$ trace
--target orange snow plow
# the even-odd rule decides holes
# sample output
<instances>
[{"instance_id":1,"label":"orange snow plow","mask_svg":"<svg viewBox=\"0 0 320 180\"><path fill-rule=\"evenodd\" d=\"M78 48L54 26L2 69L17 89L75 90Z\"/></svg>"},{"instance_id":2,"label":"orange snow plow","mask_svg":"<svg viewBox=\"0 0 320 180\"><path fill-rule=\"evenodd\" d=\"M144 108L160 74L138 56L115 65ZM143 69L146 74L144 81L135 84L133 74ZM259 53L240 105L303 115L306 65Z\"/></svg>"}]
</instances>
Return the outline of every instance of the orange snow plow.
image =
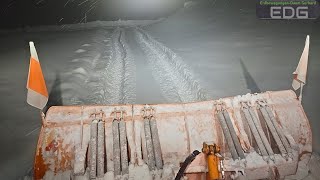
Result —
<instances>
[{"instance_id":1,"label":"orange snow plow","mask_svg":"<svg viewBox=\"0 0 320 180\"><path fill-rule=\"evenodd\" d=\"M124 179L129 178L138 180L145 179L174 179L177 175L186 176L190 179L235 179L243 177L249 179L282 178L296 173L299 162L310 157L312 149L311 129L307 118L301 105L294 92L288 90L245 95L210 101L176 104L134 105L72 106L51 107L42 119L43 123L40 134L35 158L34 171L34 179ZM192 154L196 150L198 150L196 154ZM181 170L184 165L185 169Z\"/></svg>"}]
</instances>

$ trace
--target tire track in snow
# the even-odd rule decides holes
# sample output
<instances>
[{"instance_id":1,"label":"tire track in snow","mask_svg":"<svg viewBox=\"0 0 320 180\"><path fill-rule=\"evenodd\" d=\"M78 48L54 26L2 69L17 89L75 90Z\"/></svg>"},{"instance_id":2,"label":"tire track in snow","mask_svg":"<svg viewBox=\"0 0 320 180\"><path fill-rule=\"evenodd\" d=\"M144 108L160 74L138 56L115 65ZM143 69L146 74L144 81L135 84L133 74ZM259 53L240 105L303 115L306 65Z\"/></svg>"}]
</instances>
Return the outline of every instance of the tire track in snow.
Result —
<instances>
[{"instance_id":1,"label":"tire track in snow","mask_svg":"<svg viewBox=\"0 0 320 180\"><path fill-rule=\"evenodd\" d=\"M153 70L153 75L159 83L164 96L168 101L181 102L189 102L206 100L207 96L203 88L202 88L197 80L195 80L193 73L190 69L177 54L156 40L141 29L136 29L135 32L136 39L138 43L141 47L145 53L148 59L149 63Z\"/></svg>"},{"instance_id":2,"label":"tire track in snow","mask_svg":"<svg viewBox=\"0 0 320 180\"><path fill-rule=\"evenodd\" d=\"M63 74L63 80L60 86L62 93L63 104L71 105L88 104L112 104L133 103L135 100L135 87L134 64L130 50L126 50L127 46L126 44L125 35L121 29L116 29L111 35L105 30L100 30L95 36L92 44L84 44L81 48L76 51L78 57L72 61L68 71Z\"/></svg>"},{"instance_id":3,"label":"tire track in snow","mask_svg":"<svg viewBox=\"0 0 320 180\"><path fill-rule=\"evenodd\" d=\"M113 48L112 46L114 56L106 68L106 72L105 76L107 80L109 80L107 88L108 95L106 96L110 104L123 104L134 103L136 94L135 89L135 67L133 57L131 51L128 46L126 40L126 35L124 30L119 28L115 30L117 32L112 36Z\"/></svg>"}]
</instances>

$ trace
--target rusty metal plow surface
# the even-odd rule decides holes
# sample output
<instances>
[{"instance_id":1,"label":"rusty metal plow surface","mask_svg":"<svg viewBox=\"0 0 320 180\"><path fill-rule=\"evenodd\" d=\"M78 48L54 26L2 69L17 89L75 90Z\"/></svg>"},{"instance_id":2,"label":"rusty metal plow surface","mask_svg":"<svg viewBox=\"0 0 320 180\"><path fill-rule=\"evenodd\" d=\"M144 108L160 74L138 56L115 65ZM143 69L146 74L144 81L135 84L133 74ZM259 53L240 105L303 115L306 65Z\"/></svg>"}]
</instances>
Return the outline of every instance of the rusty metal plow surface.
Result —
<instances>
[{"instance_id":1,"label":"rusty metal plow surface","mask_svg":"<svg viewBox=\"0 0 320 180\"><path fill-rule=\"evenodd\" d=\"M74 178L135 179L173 179L186 157L195 150L200 151L204 142L213 142L221 147L221 154L224 158L223 162L226 178L235 178L241 174L248 179L277 178L295 174L298 162L305 158L309 158L312 150L311 132L308 120L300 103L293 91L278 91L258 94L250 94L210 101L180 104L130 105L78 106L51 107L43 119L43 126L41 130L36 153L34 171L35 179ZM202 152L187 168L185 174L190 179L199 179L206 176L207 168L205 156Z\"/></svg>"}]
</instances>

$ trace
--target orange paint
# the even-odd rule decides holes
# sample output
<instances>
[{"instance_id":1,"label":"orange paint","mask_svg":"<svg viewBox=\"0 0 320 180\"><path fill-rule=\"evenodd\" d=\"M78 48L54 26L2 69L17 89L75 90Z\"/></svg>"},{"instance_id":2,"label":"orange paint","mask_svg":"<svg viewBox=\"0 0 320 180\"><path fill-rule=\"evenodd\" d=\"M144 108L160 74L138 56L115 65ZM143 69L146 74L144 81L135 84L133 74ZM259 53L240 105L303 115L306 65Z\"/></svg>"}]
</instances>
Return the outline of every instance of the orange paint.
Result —
<instances>
[{"instance_id":1,"label":"orange paint","mask_svg":"<svg viewBox=\"0 0 320 180\"><path fill-rule=\"evenodd\" d=\"M30 60L29 72L29 76L27 84L27 88L32 90L44 96L48 97L48 94L47 89L42 71L41 67L40 62L31 57Z\"/></svg>"}]
</instances>

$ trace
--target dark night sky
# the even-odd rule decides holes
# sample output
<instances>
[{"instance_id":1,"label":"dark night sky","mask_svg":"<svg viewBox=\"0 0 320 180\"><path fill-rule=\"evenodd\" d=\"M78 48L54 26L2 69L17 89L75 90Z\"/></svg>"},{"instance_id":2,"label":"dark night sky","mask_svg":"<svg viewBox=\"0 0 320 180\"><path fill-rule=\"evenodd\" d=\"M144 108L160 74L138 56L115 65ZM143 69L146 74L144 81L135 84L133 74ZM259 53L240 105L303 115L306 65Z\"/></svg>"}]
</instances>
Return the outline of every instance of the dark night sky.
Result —
<instances>
[{"instance_id":1,"label":"dark night sky","mask_svg":"<svg viewBox=\"0 0 320 180\"><path fill-rule=\"evenodd\" d=\"M59 24L60 19L64 18L61 23L72 23L78 21L82 15L86 7L84 6L79 6L74 3L69 3L64 8L65 1L59 0L60 1L48 0L44 0L40 2L42 3L37 3L38 0L1 0L1 27L22 27L26 25L38 25L55 24Z\"/></svg>"},{"instance_id":2,"label":"dark night sky","mask_svg":"<svg viewBox=\"0 0 320 180\"><path fill-rule=\"evenodd\" d=\"M118 20L119 18L124 19L153 19L170 14L179 7L183 6L184 0L1 0L0 5L0 28L4 28L21 27L39 25L50 25L78 23L84 20L84 16L87 11L87 21L100 20Z\"/></svg>"}]
</instances>

